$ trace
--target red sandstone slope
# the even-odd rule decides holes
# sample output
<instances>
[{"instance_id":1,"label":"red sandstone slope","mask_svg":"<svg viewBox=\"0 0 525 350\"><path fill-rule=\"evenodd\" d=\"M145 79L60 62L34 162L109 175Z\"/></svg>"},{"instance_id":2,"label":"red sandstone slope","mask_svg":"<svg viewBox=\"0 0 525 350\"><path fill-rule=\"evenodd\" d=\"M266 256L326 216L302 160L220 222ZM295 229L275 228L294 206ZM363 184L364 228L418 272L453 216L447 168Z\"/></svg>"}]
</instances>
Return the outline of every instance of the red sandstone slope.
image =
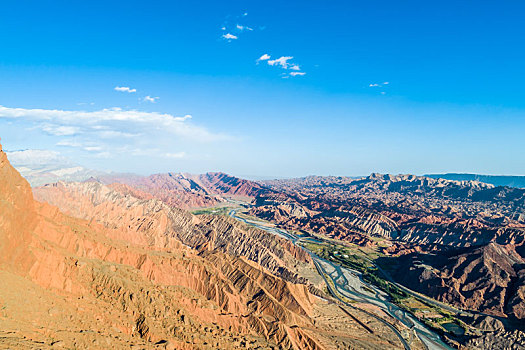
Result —
<instances>
[{"instance_id":1,"label":"red sandstone slope","mask_svg":"<svg viewBox=\"0 0 525 350\"><path fill-rule=\"evenodd\" d=\"M60 183L43 186L33 190L37 199L57 206L64 212L75 217L97 222L107 227L125 229L130 232L140 231L150 244L164 249L169 242L181 242L201 252L207 250L218 250L234 256L242 256L261 265L273 273L293 282L303 281L296 276L293 265L306 264L311 261L307 253L287 240L258 229L249 227L232 218L225 216L203 215L195 216L185 210L171 207L155 199L143 200L145 196L127 185L115 184L107 186L94 182L85 183ZM163 218L152 219L161 213Z\"/></svg>"},{"instance_id":2,"label":"red sandstone slope","mask_svg":"<svg viewBox=\"0 0 525 350\"><path fill-rule=\"evenodd\" d=\"M2 219L1 223L2 243L2 264L6 269L27 277L44 288L91 298L124 306L123 310L119 306L114 312L121 313L123 332L141 338L154 340L165 339L181 344L190 336L202 338L194 342L203 345L214 342L234 345L233 335L215 338L193 325L210 323L210 330L214 328L212 321L221 327L232 328L242 333L255 328L275 329L273 334L290 346L300 340L294 339L302 331L286 330L284 324L272 326L255 315L266 315L295 324L307 315L300 305L310 298L304 287L299 289L263 272L239 259L229 257L219 253L212 253L204 259L181 247L180 243L169 244L170 251L179 247L177 254L161 250L146 251L139 245L129 244L112 238L123 238L132 233L113 228L108 229L64 216L54 208L33 202L29 186L8 163L4 153L0 153ZM300 293L305 300L295 305L296 314L276 303L276 299L265 291L270 290L293 304L293 294ZM256 294L259 301L247 308L246 297L252 298ZM165 319L172 311L176 311L177 317ZM244 319L238 319L236 315L251 315ZM98 311L108 316L102 307ZM201 300L195 305L190 301ZM179 329L172 334L170 329ZM167 289L163 285L176 287ZM255 305L258 311L252 310Z\"/></svg>"}]
</instances>

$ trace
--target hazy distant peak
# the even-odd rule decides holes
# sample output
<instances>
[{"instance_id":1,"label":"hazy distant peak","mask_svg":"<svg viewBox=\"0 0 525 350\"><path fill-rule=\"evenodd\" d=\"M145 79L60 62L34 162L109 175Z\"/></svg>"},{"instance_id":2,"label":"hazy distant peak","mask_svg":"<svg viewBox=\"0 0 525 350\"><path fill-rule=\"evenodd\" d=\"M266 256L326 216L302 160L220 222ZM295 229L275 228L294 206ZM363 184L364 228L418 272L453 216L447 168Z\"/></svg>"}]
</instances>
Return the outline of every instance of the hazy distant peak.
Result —
<instances>
[{"instance_id":1,"label":"hazy distant peak","mask_svg":"<svg viewBox=\"0 0 525 350\"><path fill-rule=\"evenodd\" d=\"M28 180L33 187L59 181L82 181L92 177L97 177L104 173L85 168L68 158L63 156L59 152L48 150L30 149L5 152L12 165L20 172L22 176Z\"/></svg>"}]
</instances>

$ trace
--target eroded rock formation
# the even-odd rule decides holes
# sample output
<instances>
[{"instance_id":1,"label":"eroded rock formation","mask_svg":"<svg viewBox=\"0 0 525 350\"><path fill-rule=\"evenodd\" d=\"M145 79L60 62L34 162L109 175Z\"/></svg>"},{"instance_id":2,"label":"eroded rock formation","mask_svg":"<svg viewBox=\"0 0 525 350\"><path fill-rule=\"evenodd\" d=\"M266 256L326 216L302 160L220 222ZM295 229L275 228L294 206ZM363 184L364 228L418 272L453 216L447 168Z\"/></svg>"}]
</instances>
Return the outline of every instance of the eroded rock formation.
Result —
<instances>
[{"instance_id":1,"label":"eroded rock formation","mask_svg":"<svg viewBox=\"0 0 525 350\"><path fill-rule=\"evenodd\" d=\"M389 175L373 174L368 177L357 179L342 177L312 177L264 182L274 191L257 196L252 213L286 227L320 234L361 245L374 245L373 236L390 240L390 245L382 249L398 267L397 280L413 289L461 308L479 311L520 321L525 319L525 235L525 189L496 186L475 181L455 181L406 175Z\"/></svg>"}]
</instances>

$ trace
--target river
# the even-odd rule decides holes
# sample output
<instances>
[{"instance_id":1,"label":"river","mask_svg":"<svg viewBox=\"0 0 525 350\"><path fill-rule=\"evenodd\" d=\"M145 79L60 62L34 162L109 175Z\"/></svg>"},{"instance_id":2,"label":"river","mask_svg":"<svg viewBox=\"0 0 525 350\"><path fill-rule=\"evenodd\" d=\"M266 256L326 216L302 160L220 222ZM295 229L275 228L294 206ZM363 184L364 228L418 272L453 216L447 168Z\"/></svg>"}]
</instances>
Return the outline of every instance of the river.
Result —
<instances>
[{"instance_id":1,"label":"river","mask_svg":"<svg viewBox=\"0 0 525 350\"><path fill-rule=\"evenodd\" d=\"M319 273L324 278L329 289L333 296L352 309L357 307L340 298L339 294L346 299L374 305L380 308L386 313L403 324L409 329L413 330L424 345L430 350L452 350L452 348L445 344L438 335L429 329L412 315L389 301L389 297L385 292L373 285L367 283L363 280L360 272L335 264L318 256L304 247L301 247L310 254ZM236 210L232 209L228 215L244 223L258 228L292 241L294 243L301 241L301 238L292 233L282 229L265 225L253 220L248 220L238 216ZM410 349L410 347L394 325L383 319L365 310L358 308L387 325L393 331L403 344L406 349ZM331 290L331 286L326 279L327 275L335 287L335 291Z\"/></svg>"}]
</instances>

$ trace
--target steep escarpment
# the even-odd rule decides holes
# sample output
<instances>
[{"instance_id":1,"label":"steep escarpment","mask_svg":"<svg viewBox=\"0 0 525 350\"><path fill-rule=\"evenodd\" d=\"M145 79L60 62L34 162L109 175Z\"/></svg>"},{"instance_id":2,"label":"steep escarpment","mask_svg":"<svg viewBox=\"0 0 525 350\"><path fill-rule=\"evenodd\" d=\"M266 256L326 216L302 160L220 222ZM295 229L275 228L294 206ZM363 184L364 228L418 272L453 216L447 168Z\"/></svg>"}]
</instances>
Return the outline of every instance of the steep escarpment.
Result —
<instances>
[{"instance_id":1,"label":"steep escarpment","mask_svg":"<svg viewBox=\"0 0 525 350\"><path fill-rule=\"evenodd\" d=\"M17 271L25 271L32 264L33 256L28 250L28 246L31 239L31 233L37 225L37 214L30 186L18 173L10 164L0 144L0 213L0 232L2 236L0 240L0 262L7 268Z\"/></svg>"},{"instance_id":2,"label":"steep escarpment","mask_svg":"<svg viewBox=\"0 0 525 350\"><path fill-rule=\"evenodd\" d=\"M199 251L218 250L236 256L242 256L261 265L268 270L292 282L305 282L294 271L293 265L310 263L310 259L306 252L288 241L259 229L249 227L229 217L205 215L195 216L184 210L172 207L156 199L144 200L132 196L129 191L119 192L94 181L85 183L60 183L44 186L34 190L37 198L57 206L66 213L84 219L93 220L109 228L125 230L129 232L144 232L140 237L147 240L141 244L148 244L164 249L171 245L183 243Z\"/></svg>"}]
</instances>

